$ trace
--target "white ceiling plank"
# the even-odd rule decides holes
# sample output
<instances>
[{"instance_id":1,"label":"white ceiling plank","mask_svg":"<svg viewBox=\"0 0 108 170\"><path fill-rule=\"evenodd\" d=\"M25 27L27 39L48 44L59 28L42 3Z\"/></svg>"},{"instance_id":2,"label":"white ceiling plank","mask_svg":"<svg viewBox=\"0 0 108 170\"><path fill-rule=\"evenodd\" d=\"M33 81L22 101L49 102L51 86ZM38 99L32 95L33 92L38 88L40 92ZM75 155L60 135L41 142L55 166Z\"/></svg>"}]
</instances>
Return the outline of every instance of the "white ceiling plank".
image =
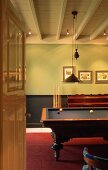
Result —
<instances>
[{"instance_id":1,"label":"white ceiling plank","mask_svg":"<svg viewBox=\"0 0 108 170\"><path fill-rule=\"evenodd\" d=\"M56 39L57 41L60 37L60 35L62 26L65 13L66 8L67 0L63 0L61 7L61 10L59 20L57 32Z\"/></svg>"},{"instance_id":2,"label":"white ceiling plank","mask_svg":"<svg viewBox=\"0 0 108 170\"><path fill-rule=\"evenodd\" d=\"M74 40L77 39L85 27L88 22L94 14L96 10L100 4L102 0L94 0L96 1L92 0L91 4L85 15L84 19L83 20L79 26L77 31L76 35L73 35L73 38Z\"/></svg>"},{"instance_id":3,"label":"white ceiling plank","mask_svg":"<svg viewBox=\"0 0 108 170\"><path fill-rule=\"evenodd\" d=\"M37 33L40 39L42 39L42 37L39 26L38 21L35 10L33 0L29 0L30 5L33 16L35 22L35 26L37 31Z\"/></svg>"},{"instance_id":4,"label":"white ceiling plank","mask_svg":"<svg viewBox=\"0 0 108 170\"><path fill-rule=\"evenodd\" d=\"M96 38L108 25L108 18L105 18L107 19L102 22L104 23L101 23L100 27L97 28L90 36L90 40L92 40Z\"/></svg>"}]
</instances>

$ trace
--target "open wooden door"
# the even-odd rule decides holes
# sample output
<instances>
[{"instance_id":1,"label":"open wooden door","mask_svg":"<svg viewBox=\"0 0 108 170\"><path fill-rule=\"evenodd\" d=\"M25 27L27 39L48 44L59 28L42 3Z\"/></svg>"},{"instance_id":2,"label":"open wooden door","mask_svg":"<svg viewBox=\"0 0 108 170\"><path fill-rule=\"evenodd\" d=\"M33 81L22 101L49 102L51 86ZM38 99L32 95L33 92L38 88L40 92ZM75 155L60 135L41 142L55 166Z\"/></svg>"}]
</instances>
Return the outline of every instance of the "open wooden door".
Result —
<instances>
[{"instance_id":1,"label":"open wooden door","mask_svg":"<svg viewBox=\"0 0 108 170\"><path fill-rule=\"evenodd\" d=\"M25 170L25 114L24 116L25 110L25 99L23 95L21 95L21 96L17 94L15 95L4 96L3 103L4 101L3 120L3 170Z\"/></svg>"},{"instance_id":2,"label":"open wooden door","mask_svg":"<svg viewBox=\"0 0 108 170\"><path fill-rule=\"evenodd\" d=\"M26 129L25 104L25 96L24 92L25 76L24 70L25 62L24 50L25 45L24 38L24 32L21 26L20 21L16 18L14 14L14 10L8 0L1 0L0 3L0 9L1 13L0 22L0 32L1 30L0 39L0 82L1 86L0 93L0 170L26 170L26 148L25 141Z\"/></svg>"}]
</instances>

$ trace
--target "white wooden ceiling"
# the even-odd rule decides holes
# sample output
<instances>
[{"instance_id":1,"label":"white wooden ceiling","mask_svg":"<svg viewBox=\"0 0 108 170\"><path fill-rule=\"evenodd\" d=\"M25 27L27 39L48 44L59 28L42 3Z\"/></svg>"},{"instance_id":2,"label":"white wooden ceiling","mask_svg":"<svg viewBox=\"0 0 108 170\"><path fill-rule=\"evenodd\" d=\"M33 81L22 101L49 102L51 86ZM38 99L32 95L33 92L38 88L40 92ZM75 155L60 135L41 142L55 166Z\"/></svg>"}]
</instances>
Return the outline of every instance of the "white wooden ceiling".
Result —
<instances>
[{"instance_id":1,"label":"white wooden ceiling","mask_svg":"<svg viewBox=\"0 0 108 170\"><path fill-rule=\"evenodd\" d=\"M26 31L27 31L31 30L32 34L33 35L27 36L26 42L29 43L49 43L47 44L60 43L67 44L72 43L72 38L74 38L72 27L72 23L73 19L72 12L74 10L78 12L77 19L77 39L78 43L103 44L108 44L108 35L107 35L105 36L103 35L104 31L105 30L107 34L108 34L108 0L11 0L19 15L24 21L25 23ZM68 37L66 33L68 28L70 35L69 33Z\"/></svg>"}]
</instances>

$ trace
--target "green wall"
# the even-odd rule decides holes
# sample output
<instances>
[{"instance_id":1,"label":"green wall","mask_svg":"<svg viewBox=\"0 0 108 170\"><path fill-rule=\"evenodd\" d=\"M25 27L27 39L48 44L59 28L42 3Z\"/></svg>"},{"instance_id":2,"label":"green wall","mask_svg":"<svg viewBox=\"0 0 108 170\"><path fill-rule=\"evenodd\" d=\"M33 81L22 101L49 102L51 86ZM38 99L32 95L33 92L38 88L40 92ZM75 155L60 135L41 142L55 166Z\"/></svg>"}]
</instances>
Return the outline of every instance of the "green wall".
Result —
<instances>
[{"instance_id":1,"label":"green wall","mask_svg":"<svg viewBox=\"0 0 108 170\"><path fill-rule=\"evenodd\" d=\"M76 76L78 70L85 70L85 71L89 70L93 71L93 81L91 84L71 83L64 83L63 80L63 66L71 66L72 54L72 45L58 45L60 44L54 45L55 44L49 45L37 45L31 44L33 45L26 45L26 78L27 76L26 85L26 94L29 95L50 95L54 94L54 90L56 85L58 84L62 95L75 94L101 94L108 93L108 84L95 84L95 71L98 70L108 70L108 46L106 45L79 45L79 52L80 56L78 60L77 59Z\"/></svg>"}]
</instances>

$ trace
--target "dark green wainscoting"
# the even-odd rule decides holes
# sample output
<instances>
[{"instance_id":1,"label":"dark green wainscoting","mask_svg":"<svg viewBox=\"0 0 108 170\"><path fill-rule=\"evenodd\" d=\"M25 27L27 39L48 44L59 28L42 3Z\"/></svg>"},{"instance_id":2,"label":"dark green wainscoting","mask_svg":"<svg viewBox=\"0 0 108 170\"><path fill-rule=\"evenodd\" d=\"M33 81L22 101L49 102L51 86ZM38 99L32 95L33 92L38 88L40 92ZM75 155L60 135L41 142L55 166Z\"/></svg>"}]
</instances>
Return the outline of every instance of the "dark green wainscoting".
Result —
<instances>
[{"instance_id":1,"label":"dark green wainscoting","mask_svg":"<svg viewBox=\"0 0 108 170\"><path fill-rule=\"evenodd\" d=\"M41 118L42 108L47 107L52 107L53 105L53 95L27 95L26 98L26 114L27 112L26 121L26 127L29 128L40 127L43 125L40 122ZM67 95L62 95L61 97L62 103L62 107L67 107Z\"/></svg>"}]
</instances>

